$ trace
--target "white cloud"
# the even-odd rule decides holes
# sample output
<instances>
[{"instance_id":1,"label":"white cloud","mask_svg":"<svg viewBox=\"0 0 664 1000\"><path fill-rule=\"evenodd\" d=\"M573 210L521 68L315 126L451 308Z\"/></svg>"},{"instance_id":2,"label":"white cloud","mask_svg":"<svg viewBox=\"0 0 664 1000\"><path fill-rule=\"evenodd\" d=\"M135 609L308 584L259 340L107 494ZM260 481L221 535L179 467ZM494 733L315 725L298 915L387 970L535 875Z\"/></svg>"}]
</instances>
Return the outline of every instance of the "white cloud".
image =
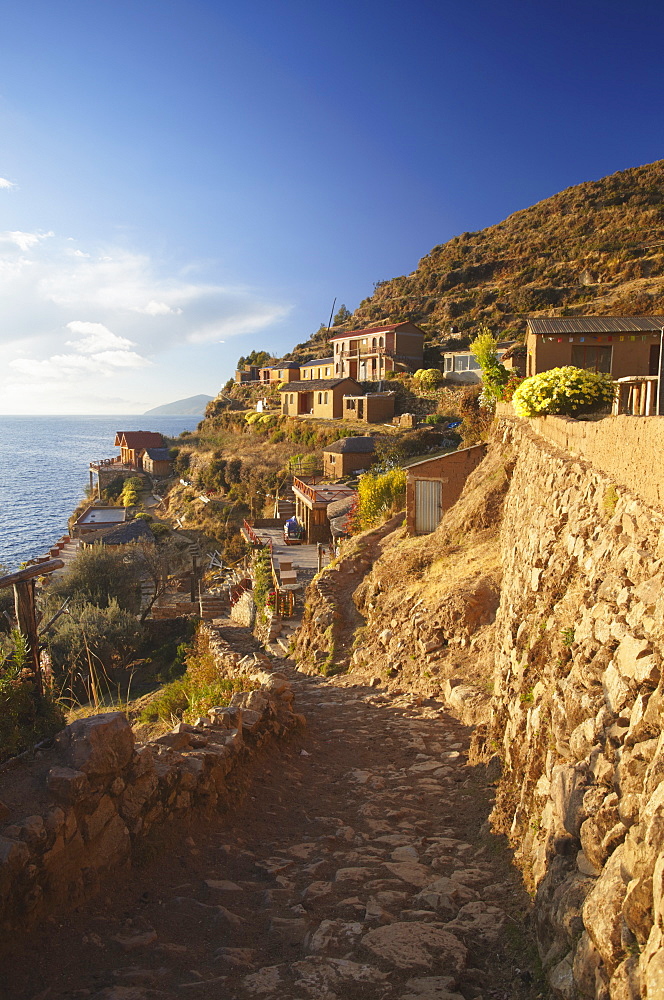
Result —
<instances>
[{"instance_id":1,"label":"white cloud","mask_svg":"<svg viewBox=\"0 0 664 1000\"><path fill-rule=\"evenodd\" d=\"M42 241L54 235L53 232L43 233L32 233L20 231L6 231L0 233L0 243L15 245L21 250L25 252L36 246Z\"/></svg>"},{"instance_id":2,"label":"white cloud","mask_svg":"<svg viewBox=\"0 0 664 1000\"><path fill-rule=\"evenodd\" d=\"M193 264L170 270L152 260L148 254L112 247L78 249L75 240L48 232L0 231L0 297L4 305L0 322L0 407L10 413L21 393L39 395L53 411L74 412L76 401L89 397L96 376L124 395L130 383L139 409L147 394L162 394L166 382L177 386L180 371L164 372L158 362L190 346L190 370L206 344L215 345L234 336L264 330L285 317L290 307L261 295L249 287L225 285L195 280ZM203 366L199 377L206 388L212 375L210 369ZM152 385L145 379L151 366L154 372Z\"/></svg>"},{"instance_id":3,"label":"white cloud","mask_svg":"<svg viewBox=\"0 0 664 1000\"><path fill-rule=\"evenodd\" d=\"M136 345L133 341L115 334L102 324L98 323L78 321L72 321L67 324L67 328L75 334L80 334L82 339L75 341L67 341L65 345L73 347L81 353L92 354L110 349L127 350Z\"/></svg>"},{"instance_id":4,"label":"white cloud","mask_svg":"<svg viewBox=\"0 0 664 1000\"><path fill-rule=\"evenodd\" d=\"M4 178L0 177L0 189L10 189L15 187L16 185L12 182Z\"/></svg>"}]
</instances>

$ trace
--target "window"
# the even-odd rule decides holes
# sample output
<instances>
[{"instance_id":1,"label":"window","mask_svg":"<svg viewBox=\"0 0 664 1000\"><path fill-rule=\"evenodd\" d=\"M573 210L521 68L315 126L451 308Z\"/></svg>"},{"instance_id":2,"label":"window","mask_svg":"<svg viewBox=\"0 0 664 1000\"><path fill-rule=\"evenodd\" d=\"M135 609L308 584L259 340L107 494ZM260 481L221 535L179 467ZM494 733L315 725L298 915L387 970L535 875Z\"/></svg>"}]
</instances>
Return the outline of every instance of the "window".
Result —
<instances>
[{"instance_id":1,"label":"window","mask_svg":"<svg viewBox=\"0 0 664 1000\"><path fill-rule=\"evenodd\" d=\"M335 345L335 353L339 353L341 348L341 344L338 342L336 342Z\"/></svg>"},{"instance_id":2,"label":"window","mask_svg":"<svg viewBox=\"0 0 664 1000\"><path fill-rule=\"evenodd\" d=\"M294 402L294 394L290 394L290 403L293 404Z\"/></svg>"},{"instance_id":3,"label":"window","mask_svg":"<svg viewBox=\"0 0 664 1000\"><path fill-rule=\"evenodd\" d=\"M324 395L320 392L318 394L318 401L319 405L322 404L322 397Z\"/></svg>"},{"instance_id":4,"label":"window","mask_svg":"<svg viewBox=\"0 0 664 1000\"><path fill-rule=\"evenodd\" d=\"M611 373L612 348L608 346L594 346L582 344L584 345L573 345L571 362L572 366L596 372Z\"/></svg>"},{"instance_id":5,"label":"window","mask_svg":"<svg viewBox=\"0 0 664 1000\"><path fill-rule=\"evenodd\" d=\"M384 339L381 335L381 337L379 337L379 347L381 347L381 349L384 345Z\"/></svg>"},{"instance_id":6,"label":"window","mask_svg":"<svg viewBox=\"0 0 664 1000\"><path fill-rule=\"evenodd\" d=\"M374 337L372 340L372 349L376 349L377 345L377 338Z\"/></svg>"},{"instance_id":7,"label":"window","mask_svg":"<svg viewBox=\"0 0 664 1000\"><path fill-rule=\"evenodd\" d=\"M453 370L453 358L448 356L446 356L444 360L445 362L445 371L448 372Z\"/></svg>"},{"instance_id":8,"label":"window","mask_svg":"<svg viewBox=\"0 0 664 1000\"><path fill-rule=\"evenodd\" d=\"M330 367L326 367L325 370L325 375L326 377L330 375Z\"/></svg>"},{"instance_id":9,"label":"window","mask_svg":"<svg viewBox=\"0 0 664 1000\"><path fill-rule=\"evenodd\" d=\"M338 362L335 365L335 373L337 373L338 374L340 370L340 366Z\"/></svg>"},{"instance_id":10,"label":"window","mask_svg":"<svg viewBox=\"0 0 664 1000\"><path fill-rule=\"evenodd\" d=\"M324 395L324 403L327 404L328 402L328 392L325 392Z\"/></svg>"}]
</instances>

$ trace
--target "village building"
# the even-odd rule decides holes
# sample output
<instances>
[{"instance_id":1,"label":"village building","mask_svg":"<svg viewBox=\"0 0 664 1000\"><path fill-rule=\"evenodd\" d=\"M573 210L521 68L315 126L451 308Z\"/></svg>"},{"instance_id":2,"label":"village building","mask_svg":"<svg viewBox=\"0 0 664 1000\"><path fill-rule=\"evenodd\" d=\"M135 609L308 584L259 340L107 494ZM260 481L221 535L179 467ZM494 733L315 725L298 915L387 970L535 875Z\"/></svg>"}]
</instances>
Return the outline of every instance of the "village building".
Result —
<instances>
[{"instance_id":1,"label":"village building","mask_svg":"<svg viewBox=\"0 0 664 1000\"><path fill-rule=\"evenodd\" d=\"M333 347L334 375L338 377L349 377L363 381L378 381L384 379L389 371L410 371L422 367L424 332L412 322L394 323L338 334L330 338Z\"/></svg>"},{"instance_id":2,"label":"village building","mask_svg":"<svg viewBox=\"0 0 664 1000\"><path fill-rule=\"evenodd\" d=\"M355 490L345 485L325 482L312 475L293 478L293 492L295 499L295 516L304 529L304 541L309 544L330 542L331 531L327 514L328 505L338 500L356 496Z\"/></svg>"},{"instance_id":3,"label":"village building","mask_svg":"<svg viewBox=\"0 0 664 1000\"><path fill-rule=\"evenodd\" d=\"M331 379L299 380L284 384L280 391L282 414L292 416L311 416L323 419L341 419L344 413L344 395L355 393L362 387L352 378Z\"/></svg>"},{"instance_id":4,"label":"village building","mask_svg":"<svg viewBox=\"0 0 664 1000\"><path fill-rule=\"evenodd\" d=\"M323 449L323 475L338 479L358 471L366 471L373 463L375 452L375 439L370 436L351 436L334 442Z\"/></svg>"},{"instance_id":5,"label":"village building","mask_svg":"<svg viewBox=\"0 0 664 1000\"><path fill-rule=\"evenodd\" d=\"M482 382L482 375L479 363L470 349L442 353L442 369L446 378L454 382L476 384ZM514 346L514 342L499 342L495 353L502 364L504 358L510 349Z\"/></svg>"},{"instance_id":6,"label":"village building","mask_svg":"<svg viewBox=\"0 0 664 1000\"><path fill-rule=\"evenodd\" d=\"M148 524L143 518L135 518L112 527L85 535L83 539L84 545L101 543L106 546L118 546L141 542L154 543L155 537Z\"/></svg>"},{"instance_id":7,"label":"village building","mask_svg":"<svg viewBox=\"0 0 664 1000\"><path fill-rule=\"evenodd\" d=\"M298 380L300 377L300 366L289 362L284 362L276 365L261 368L259 372L259 381L266 384L275 385L288 382L292 380Z\"/></svg>"},{"instance_id":8,"label":"village building","mask_svg":"<svg viewBox=\"0 0 664 1000\"><path fill-rule=\"evenodd\" d=\"M344 419L351 419L367 423L390 423L394 416L396 393L392 392L377 392L358 396L348 395L344 396Z\"/></svg>"},{"instance_id":9,"label":"village building","mask_svg":"<svg viewBox=\"0 0 664 1000\"><path fill-rule=\"evenodd\" d=\"M73 525L71 531L71 538L89 540L100 531L114 527L124 523L127 517L127 510L122 507L90 505L78 518Z\"/></svg>"},{"instance_id":10,"label":"village building","mask_svg":"<svg viewBox=\"0 0 664 1000\"><path fill-rule=\"evenodd\" d=\"M170 456L170 449L165 448L147 448L143 455L143 470L156 478L166 478L170 476L172 472L172 462Z\"/></svg>"},{"instance_id":11,"label":"village building","mask_svg":"<svg viewBox=\"0 0 664 1000\"><path fill-rule=\"evenodd\" d=\"M143 471L143 459L146 449L151 448L164 449L164 443L162 435L156 432L132 431L130 432L116 432L115 445L120 447L120 464L130 470Z\"/></svg>"},{"instance_id":12,"label":"village building","mask_svg":"<svg viewBox=\"0 0 664 1000\"><path fill-rule=\"evenodd\" d=\"M659 372L659 355L661 338L664 327L664 316L638 317L567 316L563 317L536 317L528 319L526 340L527 360L526 375L531 376L552 368L570 365L592 371L609 373L616 379L631 376L657 376Z\"/></svg>"},{"instance_id":13,"label":"village building","mask_svg":"<svg viewBox=\"0 0 664 1000\"><path fill-rule=\"evenodd\" d=\"M486 443L473 446L411 463L405 466L407 476L406 499L406 519L407 529L410 534L425 534L434 531L446 510L453 506L460 496L469 474L479 465L486 453Z\"/></svg>"},{"instance_id":14,"label":"village building","mask_svg":"<svg viewBox=\"0 0 664 1000\"><path fill-rule=\"evenodd\" d=\"M259 379L259 366L251 365L245 365L243 369L236 370L234 378L235 382L240 384L258 381Z\"/></svg>"},{"instance_id":15,"label":"village building","mask_svg":"<svg viewBox=\"0 0 664 1000\"><path fill-rule=\"evenodd\" d=\"M299 378L303 380L324 379L333 377L334 373L333 365L334 361L334 357L330 357L307 362L301 365Z\"/></svg>"}]
</instances>

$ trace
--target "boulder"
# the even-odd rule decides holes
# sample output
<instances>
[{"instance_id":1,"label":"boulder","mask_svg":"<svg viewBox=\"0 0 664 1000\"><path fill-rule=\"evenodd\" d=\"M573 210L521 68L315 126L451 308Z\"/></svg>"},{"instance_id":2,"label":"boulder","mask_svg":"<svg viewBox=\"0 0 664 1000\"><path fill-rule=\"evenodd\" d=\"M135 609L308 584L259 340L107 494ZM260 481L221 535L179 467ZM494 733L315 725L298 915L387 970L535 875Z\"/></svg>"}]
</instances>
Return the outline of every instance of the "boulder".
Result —
<instances>
[{"instance_id":1,"label":"boulder","mask_svg":"<svg viewBox=\"0 0 664 1000\"><path fill-rule=\"evenodd\" d=\"M435 966L456 979L465 966L467 954L465 946L452 934L438 924L412 921L391 923L369 931L362 939L362 947L387 964L400 969L429 970Z\"/></svg>"},{"instance_id":2,"label":"boulder","mask_svg":"<svg viewBox=\"0 0 664 1000\"><path fill-rule=\"evenodd\" d=\"M74 769L81 771L90 777L101 776L119 772L130 763L134 748L134 736L130 725L125 715L121 712L114 712L78 720L69 726L57 737L57 741L64 751L65 763Z\"/></svg>"}]
</instances>

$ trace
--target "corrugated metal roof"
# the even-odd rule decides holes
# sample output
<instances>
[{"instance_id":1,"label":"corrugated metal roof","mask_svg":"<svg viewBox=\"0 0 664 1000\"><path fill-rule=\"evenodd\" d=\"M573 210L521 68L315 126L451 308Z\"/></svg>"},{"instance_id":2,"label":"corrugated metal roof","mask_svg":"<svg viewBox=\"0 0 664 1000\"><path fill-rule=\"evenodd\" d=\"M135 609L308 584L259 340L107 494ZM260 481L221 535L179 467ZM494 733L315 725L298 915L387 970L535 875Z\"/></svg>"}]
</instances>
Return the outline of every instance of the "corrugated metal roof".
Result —
<instances>
[{"instance_id":1,"label":"corrugated metal roof","mask_svg":"<svg viewBox=\"0 0 664 1000\"><path fill-rule=\"evenodd\" d=\"M316 359L307 362L303 362L300 366L300 368L306 368L314 366L331 365L334 361L334 357L327 357L329 358Z\"/></svg>"},{"instance_id":2,"label":"corrugated metal roof","mask_svg":"<svg viewBox=\"0 0 664 1000\"><path fill-rule=\"evenodd\" d=\"M576 334L595 333L599 334L630 333L649 331L660 331L664 325L664 317L660 316L641 317L612 317L587 316L583 317L533 317L528 320L530 330L535 334Z\"/></svg>"}]
</instances>

